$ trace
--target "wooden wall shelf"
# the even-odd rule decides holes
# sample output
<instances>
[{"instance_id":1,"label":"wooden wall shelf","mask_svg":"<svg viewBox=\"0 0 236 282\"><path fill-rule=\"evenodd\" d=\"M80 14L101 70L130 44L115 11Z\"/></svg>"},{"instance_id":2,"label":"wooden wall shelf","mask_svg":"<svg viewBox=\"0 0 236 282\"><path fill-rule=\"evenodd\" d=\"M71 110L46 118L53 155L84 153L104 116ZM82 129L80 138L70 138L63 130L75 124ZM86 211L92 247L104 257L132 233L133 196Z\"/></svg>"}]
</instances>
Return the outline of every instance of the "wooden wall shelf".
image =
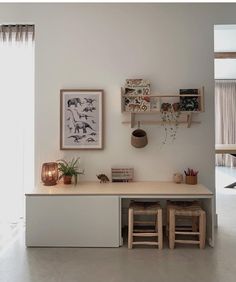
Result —
<instances>
[{"instance_id":1,"label":"wooden wall shelf","mask_svg":"<svg viewBox=\"0 0 236 282\"><path fill-rule=\"evenodd\" d=\"M121 88L121 112L129 114L129 119L122 122L124 124L131 124L131 128L135 127L137 124L164 125L165 123L171 125L172 123L176 125L176 121L166 121L166 122L161 119L162 111L158 109L159 110L150 110L144 111L140 110L134 111L125 111L125 103L124 99L130 97L144 98L147 97L151 99L154 98L160 98L160 104L164 103L169 102L168 99L171 98L178 102L180 101L179 97L198 97L199 110L193 111L180 111L180 115L177 120L177 124L184 125L188 128L190 128L192 124L198 124L202 122L198 121L193 121L193 115L199 113L204 112L204 87L200 88L197 95L189 94L182 95L178 94L166 94L144 95L130 95L124 94L124 90L125 89ZM149 120L141 118L145 115L157 115L159 119L155 120L151 119ZM167 101L166 100L167 97Z\"/></svg>"},{"instance_id":2,"label":"wooden wall shelf","mask_svg":"<svg viewBox=\"0 0 236 282\"><path fill-rule=\"evenodd\" d=\"M176 124L176 122L165 122L161 120L144 120L137 118L137 115L139 115L139 113L130 113L130 118L131 119L122 121L122 124L130 124L131 126L131 128L133 128L138 125L164 125L165 123L169 125L174 124ZM187 128L190 128L192 124L199 124L202 122L200 121L193 121L192 118L193 113L185 113L181 113L182 117L184 115L185 120L178 120L177 124L180 125L186 125Z\"/></svg>"}]
</instances>

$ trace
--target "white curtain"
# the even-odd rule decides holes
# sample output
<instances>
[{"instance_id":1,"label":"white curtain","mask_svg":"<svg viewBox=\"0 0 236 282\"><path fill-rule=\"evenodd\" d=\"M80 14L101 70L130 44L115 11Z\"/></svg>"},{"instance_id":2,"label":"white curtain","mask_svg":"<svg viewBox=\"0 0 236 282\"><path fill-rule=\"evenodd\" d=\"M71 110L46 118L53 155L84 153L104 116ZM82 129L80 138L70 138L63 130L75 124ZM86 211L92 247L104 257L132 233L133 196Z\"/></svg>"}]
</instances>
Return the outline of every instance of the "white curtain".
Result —
<instances>
[{"instance_id":1,"label":"white curtain","mask_svg":"<svg viewBox=\"0 0 236 282\"><path fill-rule=\"evenodd\" d=\"M34 36L34 30L32 26L22 25L0 25L0 76L1 80L0 87L1 98L0 109L0 123L1 127L0 150L0 170L1 174L0 197L0 222L16 223L24 214L24 192L28 185L33 185L34 179L34 121L34 44L33 40Z\"/></svg>"},{"instance_id":2,"label":"white curtain","mask_svg":"<svg viewBox=\"0 0 236 282\"><path fill-rule=\"evenodd\" d=\"M215 134L216 144L236 144L236 80L216 80L215 85L215 121L216 127ZM216 165L223 166L236 166L236 158L231 156L230 154L216 154Z\"/></svg>"},{"instance_id":3,"label":"white curtain","mask_svg":"<svg viewBox=\"0 0 236 282\"><path fill-rule=\"evenodd\" d=\"M35 31L34 25L24 24L13 24L15 25L9 24L3 24L1 25L0 26L0 40L4 42L12 42L14 43L19 42L23 43L24 42L32 42L34 41Z\"/></svg>"}]
</instances>

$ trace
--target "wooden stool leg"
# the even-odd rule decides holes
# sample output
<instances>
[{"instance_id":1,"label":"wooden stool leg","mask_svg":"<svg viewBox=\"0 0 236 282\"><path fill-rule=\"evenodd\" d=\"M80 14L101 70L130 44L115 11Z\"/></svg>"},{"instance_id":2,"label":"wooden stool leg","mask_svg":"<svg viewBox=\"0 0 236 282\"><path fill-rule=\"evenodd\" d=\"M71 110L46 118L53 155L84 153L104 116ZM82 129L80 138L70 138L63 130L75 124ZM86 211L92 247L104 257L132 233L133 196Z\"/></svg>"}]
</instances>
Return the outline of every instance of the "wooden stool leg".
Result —
<instances>
[{"instance_id":1,"label":"wooden stool leg","mask_svg":"<svg viewBox=\"0 0 236 282\"><path fill-rule=\"evenodd\" d=\"M201 249L205 248L206 232L206 215L205 211L201 211L201 213L199 219L199 233L200 233L199 237L200 245L200 249Z\"/></svg>"},{"instance_id":2,"label":"wooden stool leg","mask_svg":"<svg viewBox=\"0 0 236 282\"><path fill-rule=\"evenodd\" d=\"M133 209L131 208L129 208L128 219L128 248L131 249L132 249L133 245L133 220L134 222L133 218L134 214L133 216Z\"/></svg>"},{"instance_id":3,"label":"wooden stool leg","mask_svg":"<svg viewBox=\"0 0 236 282\"><path fill-rule=\"evenodd\" d=\"M174 249L175 245L175 211L172 209L170 209L169 212L169 247L170 249Z\"/></svg>"},{"instance_id":4,"label":"wooden stool leg","mask_svg":"<svg viewBox=\"0 0 236 282\"><path fill-rule=\"evenodd\" d=\"M157 215L157 216L158 231L157 231L158 233L158 237L159 249L162 249L163 247L163 231L162 216L162 211L163 210L159 209Z\"/></svg>"},{"instance_id":5,"label":"wooden stool leg","mask_svg":"<svg viewBox=\"0 0 236 282\"><path fill-rule=\"evenodd\" d=\"M155 226L155 230L158 234L158 213L156 215Z\"/></svg>"},{"instance_id":6,"label":"wooden stool leg","mask_svg":"<svg viewBox=\"0 0 236 282\"><path fill-rule=\"evenodd\" d=\"M198 217L197 216L193 216L192 219L192 232L197 232L198 230Z\"/></svg>"},{"instance_id":7,"label":"wooden stool leg","mask_svg":"<svg viewBox=\"0 0 236 282\"><path fill-rule=\"evenodd\" d=\"M165 228L166 237L170 236L169 235L169 208L167 208L166 213L167 213L166 220L166 230Z\"/></svg>"}]
</instances>

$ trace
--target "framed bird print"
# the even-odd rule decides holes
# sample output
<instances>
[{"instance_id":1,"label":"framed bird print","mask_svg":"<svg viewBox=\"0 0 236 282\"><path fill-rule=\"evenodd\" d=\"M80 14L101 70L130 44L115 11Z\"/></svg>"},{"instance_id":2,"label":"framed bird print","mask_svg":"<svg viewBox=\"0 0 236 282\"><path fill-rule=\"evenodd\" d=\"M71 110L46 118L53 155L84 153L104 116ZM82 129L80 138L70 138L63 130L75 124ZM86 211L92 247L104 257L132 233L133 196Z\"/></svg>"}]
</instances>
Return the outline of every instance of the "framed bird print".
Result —
<instances>
[{"instance_id":1,"label":"framed bird print","mask_svg":"<svg viewBox=\"0 0 236 282\"><path fill-rule=\"evenodd\" d=\"M103 90L90 90L63 89L59 91L61 96L60 103L60 149L63 150L92 149L103 149Z\"/></svg>"}]
</instances>

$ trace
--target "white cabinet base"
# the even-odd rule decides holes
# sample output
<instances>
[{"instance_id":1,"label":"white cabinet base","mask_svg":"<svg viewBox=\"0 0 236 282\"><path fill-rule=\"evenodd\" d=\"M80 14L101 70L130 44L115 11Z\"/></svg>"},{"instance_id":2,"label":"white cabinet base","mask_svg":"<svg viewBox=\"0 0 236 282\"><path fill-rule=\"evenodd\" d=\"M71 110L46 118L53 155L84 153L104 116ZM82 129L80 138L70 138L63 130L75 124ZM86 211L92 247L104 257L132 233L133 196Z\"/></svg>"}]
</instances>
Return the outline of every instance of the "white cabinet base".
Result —
<instances>
[{"instance_id":1,"label":"white cabinet base","mask_svg":"<svg viewBox=\"0 0 236 282\"><path fill-rule=\"evenodd\" d=\"M35 196L26 196L26 245L29 247L33 246L44 247L115 247L119 247L120 243L120 228L119 224L120 220L119 205L120 205L118 196L45 196Z\"/></svg>"}]
</instances>

